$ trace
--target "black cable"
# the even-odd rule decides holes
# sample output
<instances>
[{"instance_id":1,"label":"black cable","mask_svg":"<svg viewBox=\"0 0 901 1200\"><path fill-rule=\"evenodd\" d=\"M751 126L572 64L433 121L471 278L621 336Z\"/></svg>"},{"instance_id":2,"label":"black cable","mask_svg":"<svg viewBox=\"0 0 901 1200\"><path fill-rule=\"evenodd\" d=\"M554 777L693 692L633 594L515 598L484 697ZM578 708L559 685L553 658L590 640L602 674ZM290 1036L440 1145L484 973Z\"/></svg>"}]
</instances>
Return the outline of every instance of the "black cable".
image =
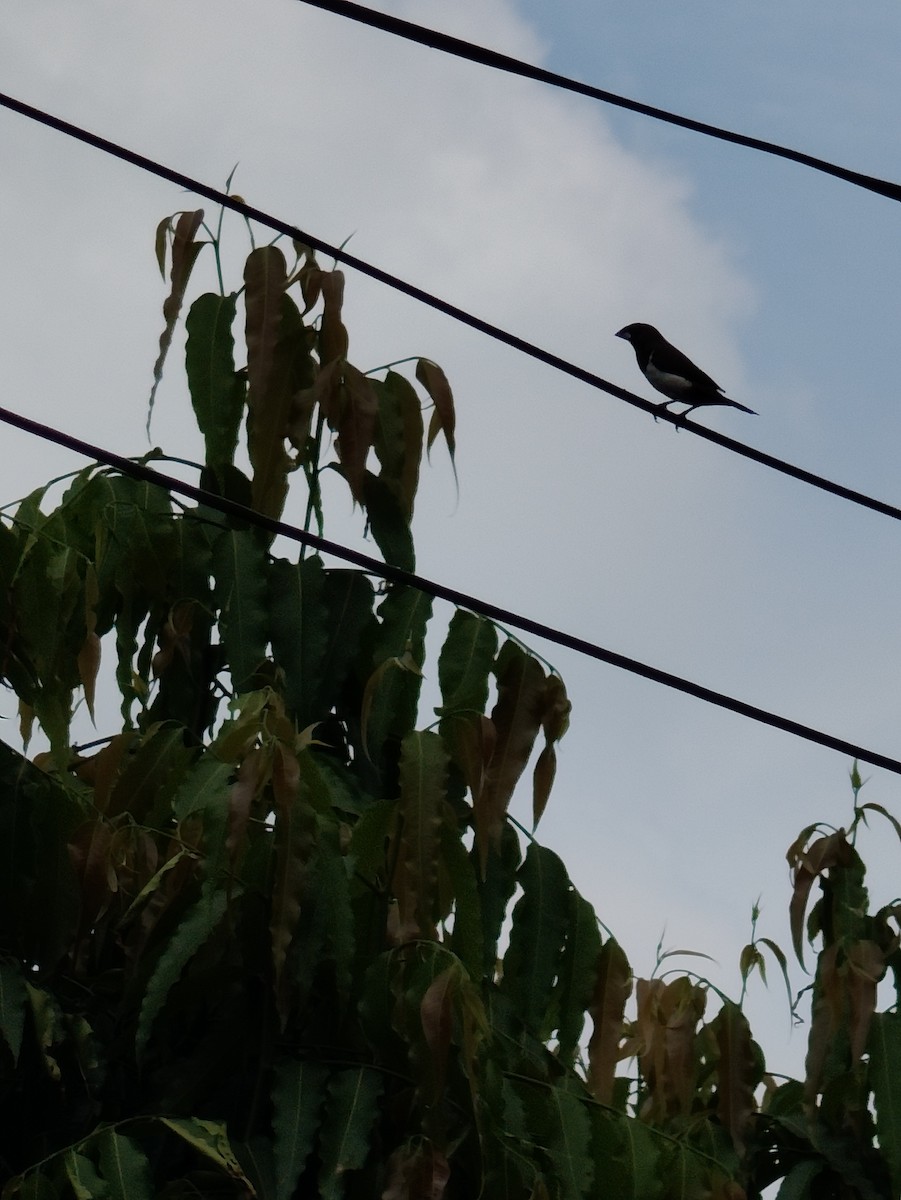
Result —
<instances>
[{"instance_id":1,"label":"black cable","mask_svg":"<svg viewBox=\"0 0 901 1200\"><path fill-rule=\"evenodd\" d=\"M110 467L126 475L189 498L212 509L351 564L393 584L412 587L461 608L471 610L500 625L519 630L785 732L900 775L901 762L651 666L457 590L386 563L258 512L121 456L4 408L0 408L0 421Z\"/></svg>"},{"instance_id":2,"label":"black cable","mask_svg":"<svg viewBox=\"0 0 901 1200\"><path fill-rule=\"evenodd\" d=\"M238 199L110 141L0 92L0 105L205 198L274 231L297 240L361 273L418 301L471 328L578 380L724 448L772 469L893 519L901 519L901 508L832 481L701 425L682 421L668 410L563 359L355 256Z\"/></svg>"},{"instance_id":3,"label":"black cable","mask_svg":"<svg viewBox=\"0 0 901 1200\"><path fill-rule=\"evenodd\" d=\"M826 160L761 139L732 131L648 105L572 79L467 41L373 10L349 0L302 0L302 2L406 39L482 65L537 81L724 141L798 163L896 201L901 201L901 185L834 164Z\"/></svg>"}]
</instances>

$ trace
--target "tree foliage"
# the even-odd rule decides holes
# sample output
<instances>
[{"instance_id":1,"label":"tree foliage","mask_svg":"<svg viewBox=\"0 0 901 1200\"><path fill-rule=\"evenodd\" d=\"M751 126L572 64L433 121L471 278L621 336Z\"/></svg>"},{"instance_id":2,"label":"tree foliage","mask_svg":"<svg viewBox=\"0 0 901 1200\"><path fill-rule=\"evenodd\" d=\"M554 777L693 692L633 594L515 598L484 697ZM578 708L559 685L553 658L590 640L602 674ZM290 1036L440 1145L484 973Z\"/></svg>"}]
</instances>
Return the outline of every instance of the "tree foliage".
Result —
<instances>
[{"instance_id":1,"label":"tree foliage","mask_svg":"<svg viewBox=\"0 0 901 1200\"><path fill-rule=\"evenodd\" d=\"M24 499L0 526L0 674L17 697L24 742L39 724L48 746L32 760L0 743L0 1158L5 1200L214 1196L570 1200L586 1197L740 1200L781 1179L785 1199L901 1195L901 1027L896 1004L877 1012L877 985L888 971L901 989L897 904L871 915L854 833L873 805L856 805L852 832L806 829L790 851L794 950L817 946L806 1079L775 1083L740 1006L686 973L635 980L624 952L570 881L564 863L509 818L513 790L530 774L536 826L548 802L570 707L562 679L533 653L472 612L453 612L436 660L440 700L433 722L421 727L420 694L432 599L303 552L291 558L259 528L96 465L77 473L49 512L48 485ZM351 364L343 313L344 277L296 244L293 264L275 244L251 249L239 290L200 294L187 307L185 361L191 404L205 446L202 486L269 516L280 516L293 478L305 487L307 527L323 528L322 471L338 473L387 563L413 568L412 520L423 452L441 437L453 459L455 411L449 382L437 364L419 358L412 381L395 368L373 374ZM219 265L219 235L190 211L160 223L156 251L168 288L151 402L157 392L198 258L207 244ZM87 748L71 744L75 698L93 714L101 651L113 646L122 727ZM787 973L780 947L761 937L740 953L743 984L771 958Z\"/></svg>"}]
</instances>

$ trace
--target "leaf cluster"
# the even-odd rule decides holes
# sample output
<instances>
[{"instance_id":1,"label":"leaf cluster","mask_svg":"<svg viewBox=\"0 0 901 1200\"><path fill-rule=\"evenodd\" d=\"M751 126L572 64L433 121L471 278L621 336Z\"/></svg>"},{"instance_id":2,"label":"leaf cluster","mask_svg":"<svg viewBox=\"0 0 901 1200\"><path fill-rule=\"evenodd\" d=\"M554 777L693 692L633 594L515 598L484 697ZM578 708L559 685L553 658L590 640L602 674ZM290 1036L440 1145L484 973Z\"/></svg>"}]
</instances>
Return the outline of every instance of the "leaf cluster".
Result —
<instances>
[{"instance_id":1,"label":"leaf cluster","mask_svg":"<svg viewBox=\"0 0 901 1200\"><path fill-rule=\"evenodd\" d=\"M534 654L472 612L453 613L436 656L440 703L428 727L419 724L431 599L410 587L381 588L360 571L330 568L315 554L287 560L260 530L203 507L183 508L157 489L93 466L74 477L50 513L42 487L0 525L0 676L17 696L24 739L39 725L50 747L30 760L0 742L0 1163L4 1200L218 1196L562 1200L596 1196L741 1200L781 1177L790 1197L874 1196L901 1177L896 1127L901 1055L896 1013L875 1013L876 982L899 967L895 909L867 917L862 864L844 833L793 846L795 949L814 882L824 891L808 920L808 937L820 940L807 1081L774 1085L739 1004L724 998L709 1017L710 986L688 975L638 980L555 854L511 820L510 801L528 779L535 827L548 804L570 708L563 680ZM252 249L239 290L199 295L187 309L186 377L205 450L202 484L271 517L281 513L292 475L305 481L308 521L322 527L321 472L339 473L387 561L413 567L411 522L423 453L440 434L454 456L454 398L439 366L419 358L414 375L434 407L427 433L415 384L391 368L379 379L349 363L341 272L323 270L302 245L291 268L276 245ZM219 238L195 211L166 218L157 232L158 261L169 282L154 388L156 394L196 260L208 244L219 267ZM113 643L122 727L88 747L71 744L76 700L93 716L102 650ZM741 976L764 970L764 949L786 964L777 945L763 937L742 951ZM235 331L243 311L245 361L237 363ZM243 425L247 470L235 464Z\"/></svg>"}]
</instances>

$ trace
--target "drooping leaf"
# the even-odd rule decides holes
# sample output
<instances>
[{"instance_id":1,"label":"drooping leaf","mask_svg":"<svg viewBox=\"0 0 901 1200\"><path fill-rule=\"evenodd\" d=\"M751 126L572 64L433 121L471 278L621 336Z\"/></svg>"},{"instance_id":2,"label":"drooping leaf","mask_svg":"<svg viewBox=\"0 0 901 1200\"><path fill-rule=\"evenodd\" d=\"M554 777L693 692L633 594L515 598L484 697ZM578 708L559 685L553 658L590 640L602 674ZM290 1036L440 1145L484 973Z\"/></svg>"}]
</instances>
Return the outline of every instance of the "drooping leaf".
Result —
<instances>
[{"instance_id":1,"label":"drooping leaf","mask_svg":"<svg viewBox=\"0 0 901 1200\"><path fill-rule=\"evenodd\" d=\"M509 802L517 782L525 769L541 724L545 693L545 674L539 662L513 642L507 641L494 664L498 690L498 698L490 716L497 735L497 741L488 769L484 786L474 805L476 837L482 872L484 876L490 850L497 846Z\"/></svg>"},{"instance_id":2,"label":"drooping leaf","mask_svg":"<svg viewBox=\"0 0 901 1200\"><path fill-rule=\"evenodd\" d=\"M411 520L418 483L423 444L423 422L419 399L413 386L399 373L390 370L383 381L372 381L378 400L378 413L373 447L381 467L379 477L400 501L401 509L407 523Z\"/></svg>"},{"instance_id":3,"label":"drooping leaf","mask_svg":"<svg viewBox=\"0 0 901 1200\"><path fill-rule=\"evenodd\" d=\"M434 405L434 411L429 425L428 442L429 450L440 431L444 436L453 466L455 458L455 410L453 396L450 385L444 372L436 363L421 357L417 362L416 377L426 390Z\"/></svg>"},{"instance_id":4,"label":"drooping leaf","mask_svg":"<svg viewBox=\"0 0 901 1200\"><path fill-rule=\"evenodd\" d=\"M545 738L545 745L540 754L533 773L533 830L537 827L546 807L556 774L556 758L555 743L561 739L568 727L571 707L562 678L556 675L549 675L545 682L545 695L541 723Z\"/></svg>"},{"instance_id":5,"label":"drooping leaf","mask_svg":"<svg viewBox=\"0 0 901 1200\"><path fill-rule=\"evenodd\" d=\"M383 1088L383 1079L379 1072L366 1066L349 1070L336 1071L329 1081L319 1149L321 1164L319 1180L321 1200L340 1200L344 1195L344 1178L347 1171L362 1168L372 1151L372 1133Z\"/></svg>"},{"instance_id":6,"label":"drooping leaf","mask_svg":"<svg viewBox=\"0 0 901 1200\"><path fill-rule=\"evenodd\" d=\"M196 234L202 224L203 209L176 214L178 219L172 224L173 218L169 218L157 228L157 258L164 273L164 251L166 234L171 232L172 241L171 248L170 291L163 304L164 327L159 340L159 351L153 372L154 380L149 400L147 426L149 430L156 393L161 380L164 366L191 272L204 243L195 241ZM162 245L160 240L162 230Z\"/></svg>"},{"instance_id":7,"label":"drooping leaf","mask_svg":"<svg viewBox=\"0 0 901 1200\"><path fill-rule=\"evenodd\" d=\"M274 1139L273 1150L278 1185L274 1200L291 1200L314 1146L320 1127L328 1070L321 1064L294 1059L282 1059L276 1067L272 1095Z\"/></svg>"},{"instance_id":8,"label":"drooping leaf","mask_svg":"<svg viewBox=\"0 0 901 1200\"><path fill-rule=\"evenodd\" d=\"M570 881L562 861L554 852L533 842L529 845L518 879L523 893L513 910L509 947L505 955L501 989L510 1000L511 1006L529 1030L542 1039L548 1036L547 1020L550 998L560 964L568 919Z\"/></svg>"},{"instance_id":9,"label":"drooping leaf","mask_svg":"<svg viewBox=\"0 0 901 1200\"><path fill-rule=\"evenodd\" d=\"M367 527L387 563L409 572L415 571L415 550L409 523L402 505L393 489L380 477L367 470L363 482L363 505L366 511Z\"/></svg>"},{"instance_id":10,"label":"drooping leaf","mask_svg":"<svg viewBox=\"0 0 901 1200\"><path fill-rule=\"evenodd\" d=\"M245 380L235 371L233 324L236 318L237 294L206 293L194 301L186 319L186 369L192 404L199 428L204 438L206 463L221 467L232 463L237 444L239 427L245 396Z\"/></svg>"},{"instance_id":11,"label":"drooping leaf","mask_svg":"<svg viewBox=\"0 0 901 1200\"><path fill-rule=\"evenodd\" d=\"M375 392L369 379L349 363L345 363L342 375L342 393L339 413L336 423L337 433L336 448L343 473L356 503L365 504L365 491L366 463L375 435L378 404Z\"/></svg>"},{"instance_id":12,"label":"drooping leaf","mask_svg":"<svg viewBox=\"0 0 901 1200\"><path fill-rule=\"evenodd\" d=\"M249 1186L249 1182L231 1146L225 1124L221 1122L208 1120L195 1117L183 1118L160 1117L160 1123L207 1160L213 1163L230 1177Z\"/></svg>"}]
</instances>

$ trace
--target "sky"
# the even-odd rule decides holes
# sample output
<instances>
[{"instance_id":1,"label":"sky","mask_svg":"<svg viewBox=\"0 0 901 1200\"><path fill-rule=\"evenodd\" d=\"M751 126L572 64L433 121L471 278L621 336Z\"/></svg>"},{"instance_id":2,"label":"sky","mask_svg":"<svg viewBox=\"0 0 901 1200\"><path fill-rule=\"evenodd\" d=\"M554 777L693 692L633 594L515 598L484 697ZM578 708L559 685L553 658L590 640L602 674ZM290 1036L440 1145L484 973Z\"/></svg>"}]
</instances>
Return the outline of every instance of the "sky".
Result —
<instances>
[{"instance_id":1,"label":"sky","mask_svg":"<svg viewBox=\"0 0 901 1200\"><path fill-rule=\"evenodd\" d=\"M4 7L0 76L8 93L218 187L238 162L235 187L249 202L357 255L651 400L620 326L651 321L759 417L724 408L695 415L701 423L877 497L899 504L897 338L901 309L894 250L901 213L893 203L800 167L441 55L290 0L159 0L152 8L119 0L15 0ZM345 306L352 362L363 368L421 353L445 367L457 400L459 492L440 452L422 478L415 527L418 571L486 600L890 756L901 757L901 631L898 620L901 530L892 521L778 475L563 376L350 272ZM538 831L624 946L637 974L651 973L657 945L707 952L716 961L682 960L737 997L739 953L760 897L759 932L789 948L787 847L806 824L851 819L850 761L834 753L550 645L534 644L565 678L574 708L550 804ZM856 12L830 0L780 6L573 0L382 0L378 7L650 104L791 146L885 178L901 179L900 10L883 0ZM141 455L164 292L152 251L157 221L197 202L166 183L0 110L0 325L5 343L3 404L122 454ZM804 1059L804 1028L792 1030L776 971L768 989L753 984L746 1008L771 1070L798 1071ZM15 431L3 430L3 504L82 462ZM181 457L200 456L174 351L154 411L151 442ZM894 899L900 848L886 824L860 840L875 904ZM370 550L345 499L335 494L325 534ZM898 777L864 767L864 797L901 814ZM248 250L240 219L225 222L233 270ZM523 786L511 810L528 823L531 797ZM303 517L298 493L285 518Z\"/></svg>"}]
</instances>

